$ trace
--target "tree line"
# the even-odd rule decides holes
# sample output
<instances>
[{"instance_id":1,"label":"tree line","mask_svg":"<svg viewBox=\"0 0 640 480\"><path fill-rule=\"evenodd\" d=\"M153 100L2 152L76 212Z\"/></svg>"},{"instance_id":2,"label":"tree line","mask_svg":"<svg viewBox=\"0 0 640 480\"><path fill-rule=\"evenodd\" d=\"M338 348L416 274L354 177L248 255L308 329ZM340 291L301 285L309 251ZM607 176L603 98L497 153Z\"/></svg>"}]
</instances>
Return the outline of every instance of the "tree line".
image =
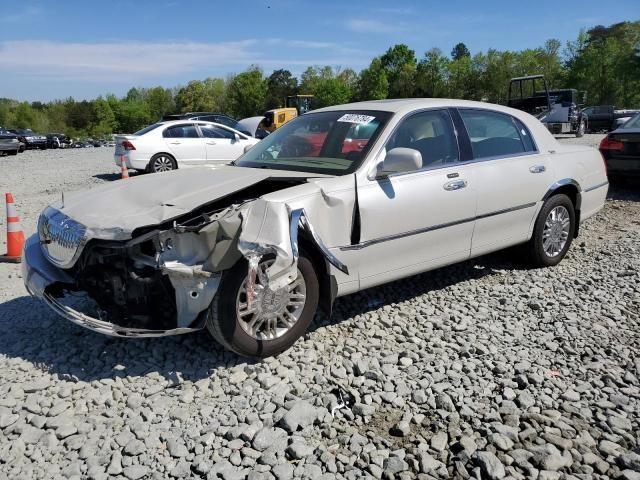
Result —
<instances>
[{"instance_id":1,"label":"tree line","mask_svg":"<svg viewBox=\"0 0 640 480\"><path fill-rule=\"evenodd\" d=\"M190 81L187 85L173 88L132 88L121 98L111 94L91 100L77 101L71 98L49 102L21 102L9 99L0 99L0 126L31 129L41 132L62 132L74 137L92 136L101 137L116 132L132 132L159 119L167 113L195 111L221 111L237 118L259 115L270 109L283 106L287 94L314 94L316 108L355 101L374 99L419 97L441 97L477 100L506 104L509 79L518 76L541 73L545 75L550 88L574 88L586 92L586 104L603 104L629 108L640 108L640 20L596 27L581 31L576 40L567 42L564 46L556 39L547 40L540 48L513 51L492 49L472 54L464 43L456 44L448 56L435 47L418 59L415 51L403 44L394 45L370 62L369 66L360 72L328 66L309 66L298 79L287 69L277 69L267 76L259 66L252 66L242 73L224 78L210 78Z\"/></svg>"}]
</instances>

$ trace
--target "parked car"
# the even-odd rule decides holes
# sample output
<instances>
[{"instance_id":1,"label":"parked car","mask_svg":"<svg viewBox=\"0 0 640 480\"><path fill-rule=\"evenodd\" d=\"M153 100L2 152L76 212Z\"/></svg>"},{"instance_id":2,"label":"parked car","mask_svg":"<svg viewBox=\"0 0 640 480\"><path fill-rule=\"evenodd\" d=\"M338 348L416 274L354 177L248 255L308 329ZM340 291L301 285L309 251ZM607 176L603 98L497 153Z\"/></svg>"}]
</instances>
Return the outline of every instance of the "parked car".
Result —
<instances>
[{"instance_id":1,"label":"parked car","mask_svg":"<svg viewBox=\"0 0 640 480\"><path fill-rule=\"evenodd\" d=\"M247 135L252 136L250 132L244 130L241 124L233 118L220 112L189 112L185 113L164 115L160 121L187 120L195 120L206 121L220 124L238 131Z\"/></svg>"},{"instance_id":2,"label":"parked car","mask_svg":"<svg viewBox=\"0 0 640 480\"><path fill-rule=\"evenodd\" d=\"M640 110L618 110L610 105L603 105L599 106L591 106L584 109L583 113L588 119L589 132L608 131L615 130L633 117L635 114L640 113Z\"/></svg>"},{"instance_id":3,"label":"parked car","mask_svg":"<svg viewBox=\"0 0 640 480\"><path fill-rule=\"evenodd\" d=\"M601 142L599 148L605 160L609 176L614 177L621 177L636 176L640 175L640 114L637 114L621 126L607 135Z\"/></svg>"},{"instance_id":4,"label":"parked car","mask_svg":"<svg viewBox=\"0 0 640 480\"><path fill-rule=\"evenodd\" d=\"M277 354L292 345L306 330L320 306L330 313L334 298L521 243L533 266L552 267L562 260L579 231L579 225L603 208L608 186L604 163L597 149L558 143L537 119L521 111L485 103L444 99L412 99L363 102L315 110L295 119L265 138L231 165L182 170L105 184L89 191L65 194L64 200L50 205L40 216L37 233L27 240L22 275L31 294L45 300L55 311L77 324L110 335L133 337L169 335L207 328L220 343L243 356L262 357ZM320 150L311 143L323 137Z\"/></svg>"},{"instance_id":5,"label":"parked car","mask_svg":"<svg viewBox=\"0 0 640 480\"><path fill-rule=\"evenodd\" d=\"M21 143L18 139L17 135L7 131L0 128L0 154L15 155L19 152Z\"/></svg>"},{"instance_id":6,"label":"parked car","mask_svg":"<svg viewBox=\"0 0 640 480\"><path fill-rule=\"evenodd\" d=\"M67 140L66 135L62 133L50 133L46 134L47 144L47 148L57 149L58 148L64 148L65 143Z\"/></svg>"},{"instance_id":7,"label":"parked car","mask_svg":"<svg viewBox=\"0 0 640 480\"><path fill-rule=\"evenodd\" d=\"M210 122L180 120L155 123L131 135L117 136L114 157L115 164L120 167L123 157L128 168L155 173L164 172L182 167L209 164L229 163L243 154L246 148L256 144L258 140L224 125Z\"/></svg>"},{"instance_id":8,"label":"parked car","mask_svg":"<svg viewBox=\"0 0 640 480\"><path fill-rule=\"evenodd\" d=\"M36 149L47 150L47 137L44 135L34 133L31 129L8 129L8 131L17 135L20 141L24 141L26 149Z\"/></svg>"}]
</instances>

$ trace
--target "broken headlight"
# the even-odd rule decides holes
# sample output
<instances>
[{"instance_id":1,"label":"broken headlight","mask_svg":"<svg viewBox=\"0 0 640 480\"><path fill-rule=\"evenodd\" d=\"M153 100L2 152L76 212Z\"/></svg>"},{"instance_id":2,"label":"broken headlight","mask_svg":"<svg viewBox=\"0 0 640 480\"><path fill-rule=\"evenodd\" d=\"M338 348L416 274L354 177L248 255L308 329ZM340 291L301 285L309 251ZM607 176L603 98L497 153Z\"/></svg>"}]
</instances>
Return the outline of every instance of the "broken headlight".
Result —
<instances>
[{"instance_id":1,"label":"broken headlight","mask_svg":"<svg viewBox=\"0 0 640 480\"><path fill-rule=\"evenodd\" d=\"M48 259L57 266L63 268L68 268L72 267L82 250L83 245L86 241L86 227L72 219L58 210L49 206L40 216L38 222L38 232L43 252Z\"/></svg>"}]
</instances>

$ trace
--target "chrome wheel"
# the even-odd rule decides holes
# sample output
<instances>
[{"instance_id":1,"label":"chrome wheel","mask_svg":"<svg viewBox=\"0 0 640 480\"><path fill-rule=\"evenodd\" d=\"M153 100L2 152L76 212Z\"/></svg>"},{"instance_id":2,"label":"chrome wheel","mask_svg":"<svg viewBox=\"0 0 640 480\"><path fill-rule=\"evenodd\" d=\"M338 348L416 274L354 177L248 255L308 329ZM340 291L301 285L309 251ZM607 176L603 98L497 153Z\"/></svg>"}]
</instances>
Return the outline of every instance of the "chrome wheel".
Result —
<instances>
[{"instance_id":1,"label":"chrome wheel","mask_svg":"<svg viewBox=\"0 0 640 480\"><path fill-rule=\"evenodd\" d=\"M274 291L269 288L266 273L267 268L272 264L274 260L268 260L259 265L256 273L254 298L249 302L247 287L248 275L244 280L238 292L236 303L236 314L241 328L250 336L258 340L273 340L287 333L296 323L300 319L306 303L306 284L302 273L298 269L298 275L295 281L283 288Z\"/></svg>"},{"instance_id":2,"label":"chrome wheel","mask_svg":"<svg viewBox=\"0 0 640 480\"><path fill-rule=\"evenodd\" d=\"M551 210L546 218L542 234L543 248L546 255L551 258L558 256L562 252L566 245L568 240L571 226L571 221L569 211L563 206L557 206Z\"/></svg>"},{"instance_id":3,"label":"chrome wheel","mask_svg":"<svg viewBox=\"0 0 640 480\"><path fill-rule=\"evenodd\" d=\"M174 169L173 159L168 156L164 155L158 155L154 160L152 165L153 171L157 173L169 171Z\"/></svg>"}]
</instances>

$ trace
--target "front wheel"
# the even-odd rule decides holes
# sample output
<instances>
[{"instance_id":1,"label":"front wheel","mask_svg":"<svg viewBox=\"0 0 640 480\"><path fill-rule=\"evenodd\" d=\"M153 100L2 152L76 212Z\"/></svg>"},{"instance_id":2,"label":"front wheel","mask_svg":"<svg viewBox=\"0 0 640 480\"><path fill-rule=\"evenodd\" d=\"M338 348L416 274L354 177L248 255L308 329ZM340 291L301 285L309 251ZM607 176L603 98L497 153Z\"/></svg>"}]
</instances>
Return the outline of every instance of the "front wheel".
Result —
<instances>
[{"instance_id":1,"label":"front wheel","mask_svg":"<svg viewBox=\"0 0 640 480\"><path fill-rule=\"evenodd\" d=\"M534 267L545 267L557 265L565 256L571 244L575 230L575 212L573 204L570 198L563 194L557 194L548 199L544 204L536 220L532 237L528 244L529 257Z\"/></svg>"},{"instance_id":2,"label":"front wheel","mask_svg":"<svg viewBox=\"0 0 640 480\"><path fill-rule=\"evenodd\" d=\"M239 261L228 271L224 273L219 289L207 313L206 326L214 338L225 347L242 356L263 358L276 355L289 348L305 333L317 310L319 295L318 278L312 263L307 257L300 255L298 262L298 275L295 281L281 289L273 291L268 286L266 270L273 263L273 259L267 259L260 263L256 277L254 299L248 303L247 290L248 264L245 260Z\"/></svg>"}]
</instances>

